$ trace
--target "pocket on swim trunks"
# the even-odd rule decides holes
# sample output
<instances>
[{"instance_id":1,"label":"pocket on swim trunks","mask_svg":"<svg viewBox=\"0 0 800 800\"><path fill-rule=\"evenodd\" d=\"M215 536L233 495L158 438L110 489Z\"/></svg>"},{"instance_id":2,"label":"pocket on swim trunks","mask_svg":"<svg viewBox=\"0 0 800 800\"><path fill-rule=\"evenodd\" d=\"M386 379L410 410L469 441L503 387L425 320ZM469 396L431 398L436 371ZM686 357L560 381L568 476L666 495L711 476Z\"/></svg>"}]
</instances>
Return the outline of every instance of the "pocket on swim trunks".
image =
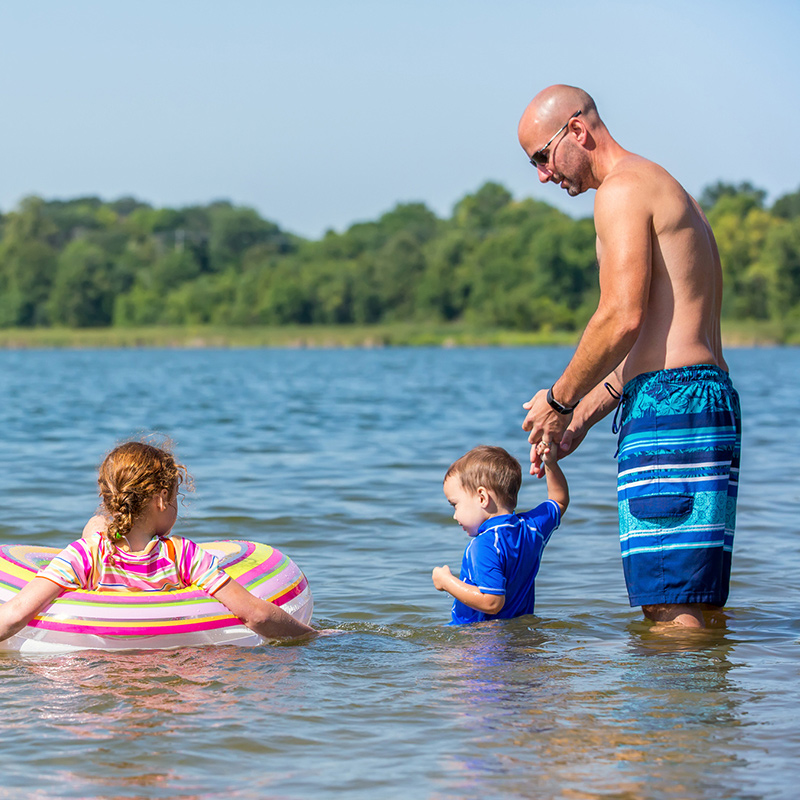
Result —
<instances>
[{"instance_id":1,"label":"pocket on swim trunks","mask_svg":"<svg viewBox=\"0 0 800 800\"><path fill-rule=\"evenodd\" d=\"M670 518L676 519L688 516L691 512L693 507L693 496L681 494L657 494L629 498L629 509L631 514L638 519L643 520Z\"/></svg>"}]
</instances>

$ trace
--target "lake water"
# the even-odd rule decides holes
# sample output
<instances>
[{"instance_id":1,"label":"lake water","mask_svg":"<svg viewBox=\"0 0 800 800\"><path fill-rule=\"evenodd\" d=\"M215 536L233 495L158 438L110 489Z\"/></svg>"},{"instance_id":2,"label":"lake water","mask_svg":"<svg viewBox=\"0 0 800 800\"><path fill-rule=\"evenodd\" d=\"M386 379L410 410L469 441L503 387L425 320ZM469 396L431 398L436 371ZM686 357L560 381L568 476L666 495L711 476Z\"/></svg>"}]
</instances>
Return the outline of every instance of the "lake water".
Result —
<instances>
[{"instance_id":1,"label":"lake water","mask_svg":"<svg viewBox=\"0 0 800 800\"><path fill-rule=\"evenodd\" d=\"M559 374L571 351L556 349L406 349L331 351L0 351L0 541L60 546L75 538L96 506L95 469L105 452L122 439L154 429L171 435L197 483L175 531L202 542L225 537L264 540L289 554L305 571L315 596L315 626L340 632L300 644L38 657L0 654L0 798L378 798L761 799L795 798L800 742L799 442L800 351L789 349L731 350L727 354L746 418L732 589L724 629L656 635L627 604L617 539L614 440L606 419L564 464L573 503L545 553L537 588L537 616L501 623L448 628L450 598L433 590L430 569L445 562L457 570L466 540L441 492L442 474L451 461L479 442L501 444L526 462L522 403ZM526 509L545 499L545 483L527 479L519 503Z\"/></svg>"}]
</instances>

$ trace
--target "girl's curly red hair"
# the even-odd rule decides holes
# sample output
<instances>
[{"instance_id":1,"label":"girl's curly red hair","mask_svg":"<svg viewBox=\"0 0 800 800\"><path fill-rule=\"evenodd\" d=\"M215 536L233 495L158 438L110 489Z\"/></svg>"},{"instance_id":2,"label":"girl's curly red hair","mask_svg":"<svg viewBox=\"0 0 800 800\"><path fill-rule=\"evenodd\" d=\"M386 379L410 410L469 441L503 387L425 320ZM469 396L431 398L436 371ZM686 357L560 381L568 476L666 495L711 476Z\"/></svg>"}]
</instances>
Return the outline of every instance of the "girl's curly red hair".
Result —
<instances>
[{"instance_id":1,"label":"girl's curly red hair","mask_svg":"<svg viewBox=\"0 0 800 800\"><path fill-rule=\"evenodd\" d=\"M191 488L191 478L185 466L176 461L166 441L161 447L138 441L130 441L115 447L104 459L99 469L98 478L99 494L102 499L105 513L109 520L105 535L112 542L118 541L129 533L137 517L141 514L150 498L165 488L173 498L182 483Z\"/></svg>"}]
</instances>

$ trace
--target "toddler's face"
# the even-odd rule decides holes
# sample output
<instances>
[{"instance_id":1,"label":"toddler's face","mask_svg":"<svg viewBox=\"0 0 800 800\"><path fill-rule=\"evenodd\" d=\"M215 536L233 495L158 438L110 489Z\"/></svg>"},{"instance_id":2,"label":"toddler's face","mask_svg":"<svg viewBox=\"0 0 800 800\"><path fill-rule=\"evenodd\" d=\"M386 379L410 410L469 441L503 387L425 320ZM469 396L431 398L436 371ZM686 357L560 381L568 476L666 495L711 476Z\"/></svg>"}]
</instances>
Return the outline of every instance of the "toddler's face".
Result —
<instances>
[{"instance_id":1,"label":"toddler's face","mask_svg":"<svg viewBox=\"0 0 800 800\"><path fill-rule=\"evenodd\" d=\"M478 493L465 490L458 476L452 475L445 480L443 487L444 494L454 509L454 518L469 535L473 537L477 535L480 525L490 516L482 504Z\"/></svg>"}]
</instances>

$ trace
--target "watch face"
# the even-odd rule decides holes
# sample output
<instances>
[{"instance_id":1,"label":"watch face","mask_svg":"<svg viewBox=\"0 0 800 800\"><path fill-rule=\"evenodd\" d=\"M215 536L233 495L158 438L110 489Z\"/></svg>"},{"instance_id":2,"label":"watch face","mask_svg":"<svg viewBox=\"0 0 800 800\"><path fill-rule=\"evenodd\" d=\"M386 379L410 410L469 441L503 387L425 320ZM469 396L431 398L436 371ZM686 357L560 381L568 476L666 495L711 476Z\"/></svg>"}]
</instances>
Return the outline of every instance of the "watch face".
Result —
<instances>
[{"instance_id":1,"label":"watch face","mask_svg":"<svg viewBox=\"0 0 800 800\"><path fill-rule=\"evenodd\" d=\"M573 412L574 408L570 408L562 404L554 399L552 392L552 387L548 390L547 397L547 401L554 410L558 413L566 415Z\"/></svg>"}]
</instances>

